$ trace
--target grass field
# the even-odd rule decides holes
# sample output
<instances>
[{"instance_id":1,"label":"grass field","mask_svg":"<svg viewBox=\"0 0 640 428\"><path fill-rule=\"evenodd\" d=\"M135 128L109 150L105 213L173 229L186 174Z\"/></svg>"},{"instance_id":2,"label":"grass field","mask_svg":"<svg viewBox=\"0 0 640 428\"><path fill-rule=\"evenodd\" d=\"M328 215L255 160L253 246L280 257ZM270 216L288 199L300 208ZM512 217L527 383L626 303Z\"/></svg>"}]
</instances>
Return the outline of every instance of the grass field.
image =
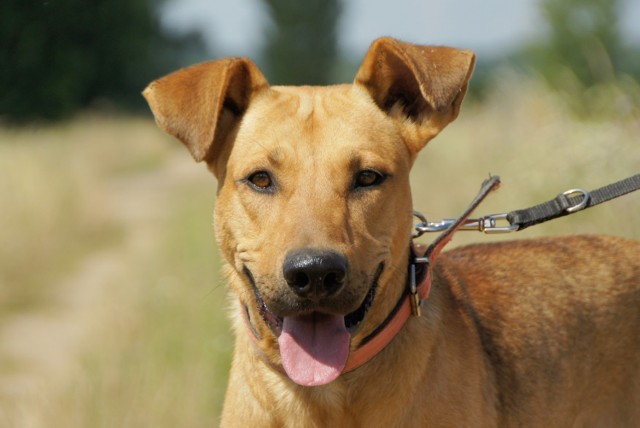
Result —
<instances>
[{"instance_id":1,"label":"grass field","mask_svg":"<svg viewBox=\"0 0 640 428\"><path fill-rule=\"evenodd\" d=\"M219 274L219 261L213 241L211 213L216 185L203 166L194 164L185 150L158 131L150 120L88 117L50 127L16 130L0 129L0 213L2 224L0 231L0 427L216 427L226 382L232 342L226 319L226 291ZM592 189L640 172L640 117L629 116L617 120L588 121L573 119L556 96L535 83L510 77L483 104L465 105L459 119L424 150L412 173L415 207L433 220L455 216L462 211L489 173L501 175L503 185L477 212L483 214L508 211L542 202L571 187ZM601 206L515 234L492 237L470 232L460 233L452 244L573 233L603 233L640 238L640 194L633 194Z\"/></svg>"}]
</instances>

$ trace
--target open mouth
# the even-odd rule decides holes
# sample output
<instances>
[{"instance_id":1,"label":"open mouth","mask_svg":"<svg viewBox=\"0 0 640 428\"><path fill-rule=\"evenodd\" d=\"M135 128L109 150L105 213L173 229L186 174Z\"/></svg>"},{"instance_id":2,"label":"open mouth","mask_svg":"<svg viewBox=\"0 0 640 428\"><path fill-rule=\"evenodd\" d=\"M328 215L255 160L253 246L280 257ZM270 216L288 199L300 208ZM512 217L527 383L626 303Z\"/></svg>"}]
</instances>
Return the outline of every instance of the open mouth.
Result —
<instances>
[{"instance_id":1,"label":"open mouth","mask_svg":"<svg viewBox=\"0 0 640 428\"><path fill-rule=\"evenodd\" d=\"M338 378L346 365L350 352L351 339L364 319L374 300L379 280L385 264L380 263L373 277L370 287L361 304L356 310L344 316L316 311L301 313L297 315L278 317L269 310L258 290L251 272L245 267L244 271L252 284L259 312L263 320L277 337L283 369L292 381L303 386L316 386L328 384ZM250 327L257 338L256 332L249 322Z\"/></svg>"},{"instance_id":2,"label":"open mouth","mask_svg":"<svg viewBox=\"0 0 640 428\"><path fill-rule=\"evenodd\" d=\"M382 273L384 267L384 263L380 263L374 276L372 283L368 292L359 308L345 316L345 325L347 329L351 333L355 332L367 313L371 306L375 297L376 292L379 279Z\"/></svg>"},{"instance_id":3,"label":"open mouth","mask_svg":"<svg viewBox=\"0 0 640 428\"><path fill-rule=\"evenodd\" d=\"M384 263L380 263L377 268L372 280L371 285L361 305L354 311L344 316L344 323L346 328L350 334L354 334L365 317L371 306L375 297L379 279L384 269ZM283 318L275 315L267 307L255 283L252 273L245 267L244 272L249 279L253 289L257 304L258 311L263 320L277 337L281 335L283 324Z\"/></svg>"}]
</instances>

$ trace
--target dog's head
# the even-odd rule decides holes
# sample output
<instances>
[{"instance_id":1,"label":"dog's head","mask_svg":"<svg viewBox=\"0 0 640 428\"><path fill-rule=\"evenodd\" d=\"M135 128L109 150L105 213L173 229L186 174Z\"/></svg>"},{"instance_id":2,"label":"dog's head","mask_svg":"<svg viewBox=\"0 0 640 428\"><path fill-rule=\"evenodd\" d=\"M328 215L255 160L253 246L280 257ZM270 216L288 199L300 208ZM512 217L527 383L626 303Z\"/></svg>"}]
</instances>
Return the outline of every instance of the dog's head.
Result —
<instances>
[{"instance_id":1,"label":"dog's head","mask_svg":"<svg viewBox=\"0 0 640 428\"><path fill-rule=\"evenodd\" d=\"M352 84L323 87L271 87L250 59L223 59L186 68L153 82L144 92L160 127L183 142L197 161L206 161L219 183L214 219L217 241L226 260L231 287L238 297L265 354L274 365L282 364L290 378L300 384L313 385L328 383L339 375L353 349L383 322L404 291L413 214L408 173L419 150L457 116L473 68L474 56L471 52L444 47L418 46L383 37L372 44Z\"/></svg>"}]
</instances>

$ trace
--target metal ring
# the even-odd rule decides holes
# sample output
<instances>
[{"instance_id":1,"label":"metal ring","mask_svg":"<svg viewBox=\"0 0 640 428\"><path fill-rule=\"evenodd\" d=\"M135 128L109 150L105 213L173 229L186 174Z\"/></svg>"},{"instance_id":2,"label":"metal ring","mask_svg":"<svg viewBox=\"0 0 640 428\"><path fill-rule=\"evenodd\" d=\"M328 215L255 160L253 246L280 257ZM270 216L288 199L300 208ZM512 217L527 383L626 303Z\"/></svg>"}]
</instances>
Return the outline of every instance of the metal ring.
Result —
<instances>
[{"instance_id":1,"label":"metal ring","mask_svg":"<svg viewBox=\"0 0 640 428\"><path fill-rule=\"evenodd\" d=\"M583 197L581 201L577 204L566 209L566 212L573 213L581 210L585 208L590 198L590 195L588 191L581 189L570 189L561 194L569 199L569 195L577 194L581 194Z\"/></svg>"},{"instance_id":2,"label":"metal ring","mask_svg":"<svg viewBox=\"0 0 640 428\"><path fill-rule=\"evenodd\" d=\"M428 222L427 218L421 213L418 211L413 210L413 216L417 217L420 221L426 225Z\"/></svg>"},{"instance_id":3,"label":"metal ring","mask_svg":"<svg viewBox=\"0 0 640 428\"><path fill-rule=\"evenodd\" d=\"M413 211L413 216L418 218L421 222L415 225L414 226L414 231L411 235L412 240L421 236L427 231L426 228L428 225L428 221L426 217L421 213L417 211Z\"/></svg>"}]
</instances>

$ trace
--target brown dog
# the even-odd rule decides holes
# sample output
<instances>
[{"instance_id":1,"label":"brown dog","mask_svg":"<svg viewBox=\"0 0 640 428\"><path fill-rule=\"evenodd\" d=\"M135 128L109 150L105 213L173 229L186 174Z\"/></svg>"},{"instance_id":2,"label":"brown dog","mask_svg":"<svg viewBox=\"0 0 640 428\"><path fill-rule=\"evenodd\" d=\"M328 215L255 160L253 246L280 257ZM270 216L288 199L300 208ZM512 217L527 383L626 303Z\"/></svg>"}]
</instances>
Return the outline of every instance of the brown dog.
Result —
<instances>
[{"instance_id":1,"label":"brown dog","mask_svg":"<svg viewBox=\"0 0 640 428\"><path fill-rule=\"evenodd\" d=\"M421 303L422 314L397 327L398 307L406 294L412 224L409 171L420 149L457 116L474 64L474 53L445 47L417 46L386 38L374 41L352 85L321 87L271 87L249 59L224 59L187 68L153 82L144 92L160 127L183 142L197 161L205 161L219 182L214 231L227 263L226 272L235 304L236 345L221 425L243 427L407 427L442 426L605 427L640 426L640 243L611 237L574 237L471 246L444 253L433 267L431 295Z\"/></svg>"}]
</instances>

